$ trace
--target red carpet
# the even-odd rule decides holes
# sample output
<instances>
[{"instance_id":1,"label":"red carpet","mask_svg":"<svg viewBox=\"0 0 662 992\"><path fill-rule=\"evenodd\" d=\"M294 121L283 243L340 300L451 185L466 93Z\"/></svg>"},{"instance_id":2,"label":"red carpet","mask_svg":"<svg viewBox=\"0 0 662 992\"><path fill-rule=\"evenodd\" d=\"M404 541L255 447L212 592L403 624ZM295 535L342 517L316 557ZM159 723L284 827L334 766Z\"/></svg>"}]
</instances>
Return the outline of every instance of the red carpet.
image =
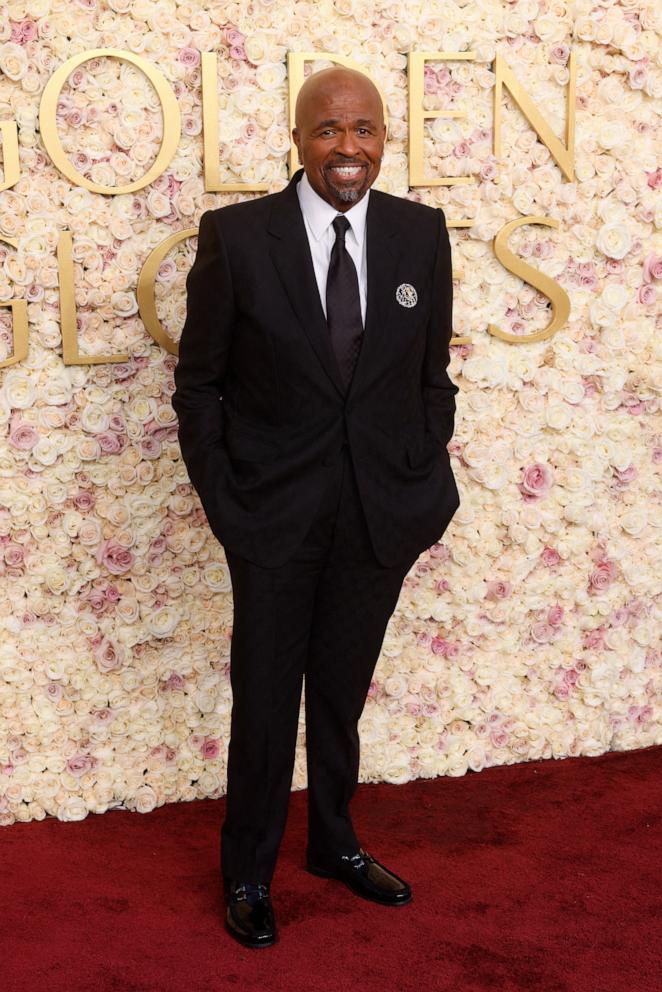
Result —
<instances>
[{"instance_id":1,"label":"red carpet","mask_svg":"<svg viewBox=\"0 0 662 992\"><path fill-rule=\"evenodd\" d=\"M412 883L415 898L407 907L387 908L361 901L339 883L316 878L303 871L306 792L293 793L289 823L272 889L281 938L275 948L242 950L223 932L218 877L218 835L224 800L171 804L144 815L116 810L71 824L51 819L8 827L1 832L2 958L0 977L3 992L207 992L218 990L341 992L345 990L451 992L662 992L662 746L589 758L540 761L492 768L458 778L423 779L403 786L363 785L353 801L354 821L365 847Z\"/></svg>"}]
</instances>

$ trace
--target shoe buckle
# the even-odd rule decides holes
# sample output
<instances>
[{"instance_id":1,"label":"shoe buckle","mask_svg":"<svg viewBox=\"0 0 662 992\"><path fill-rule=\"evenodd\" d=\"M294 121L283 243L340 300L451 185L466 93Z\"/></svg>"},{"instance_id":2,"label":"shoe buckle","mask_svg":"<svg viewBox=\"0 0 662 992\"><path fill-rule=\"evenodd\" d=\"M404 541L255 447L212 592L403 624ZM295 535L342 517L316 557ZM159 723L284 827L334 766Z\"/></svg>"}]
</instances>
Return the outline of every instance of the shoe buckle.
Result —
<instances>
[{"instance_id":1,"label":"shoe buckle","mask_svg":"<svg viewBox=\"0 0 662 992\"><path fill-rule=\"evenodd\" d=\"M353 868L360 869L366 866L366 861L362 853L359 852L351 856L345 855L341 856L341 860L346 862Z\"/></svg>"}]
</instances>

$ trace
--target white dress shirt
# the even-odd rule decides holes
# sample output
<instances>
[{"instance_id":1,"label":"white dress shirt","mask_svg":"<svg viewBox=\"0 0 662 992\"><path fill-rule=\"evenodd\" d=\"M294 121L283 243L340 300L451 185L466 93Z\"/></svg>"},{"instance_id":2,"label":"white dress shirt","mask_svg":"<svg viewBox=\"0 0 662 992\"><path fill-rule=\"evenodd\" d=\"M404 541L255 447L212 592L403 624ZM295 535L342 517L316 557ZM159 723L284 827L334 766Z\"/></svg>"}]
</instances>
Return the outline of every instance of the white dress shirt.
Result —
<instances>
[{"instance_id":1,"label":"white dress shirt","mask_svg":"<svg viewBox=\"0 0 662 992\"><path fill-rule=\"evenodd\" d=\"M332 223L339 211L315 192L304 172L297 186L297 193L304 220L312 257L314 269L323 311L326 317L326 283L331 252L336 236ZM351 224L345 236L346 247L355 265L358 276L362 320L365 327L365 319L367 298L366 225L366 215L370 190L369 189L358 202L343 214Z\"/></svg>"}]
</instances>

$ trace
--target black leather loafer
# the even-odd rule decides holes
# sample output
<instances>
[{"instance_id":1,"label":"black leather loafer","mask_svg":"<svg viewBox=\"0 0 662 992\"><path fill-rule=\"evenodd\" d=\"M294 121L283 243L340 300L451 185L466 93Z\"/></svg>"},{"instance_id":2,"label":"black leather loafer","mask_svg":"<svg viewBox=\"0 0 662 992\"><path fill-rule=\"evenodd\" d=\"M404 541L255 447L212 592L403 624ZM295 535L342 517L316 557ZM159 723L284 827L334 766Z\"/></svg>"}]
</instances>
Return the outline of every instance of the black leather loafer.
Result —
<instances>
[{"instance_id":1,"label":"black leather loafer","mask_svg":"<svg viewBox=\"0 0 662 992\"><path fill-rule=\"evenodd\" d=\"M307 870L311 873L320 877L340 879L356 894L366 899L386 905L404 905L412 899L412 893L409 884L386 868L362 848L352 856L341 856L333 860L308 857Z\"/></svg>"},{"instance_id":2,"label":"black leather loafer","mask_svg":"<svg viewBox=\"0 0 662 992\"><path fill-rule=\"evenodd\" d=\"M227 906L226 915L226 930L242 945L253 948L271 946L277 939L275 920L268 884L242 882L224 878L224 888Z\"/></svg>"}]
</instances>

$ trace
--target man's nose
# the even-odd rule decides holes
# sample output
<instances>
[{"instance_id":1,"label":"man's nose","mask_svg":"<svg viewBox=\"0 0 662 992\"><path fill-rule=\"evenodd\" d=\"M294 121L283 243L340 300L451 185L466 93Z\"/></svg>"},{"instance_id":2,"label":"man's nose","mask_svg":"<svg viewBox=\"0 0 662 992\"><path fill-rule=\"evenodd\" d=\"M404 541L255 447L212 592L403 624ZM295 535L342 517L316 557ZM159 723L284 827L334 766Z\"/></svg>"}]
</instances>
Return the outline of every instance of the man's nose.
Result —
<instances>
[{"instance_id":1,"label":"man's nose","mask_svg":"<svg viewBox=\"0 0 662 992\"><path fill-rule=\"evenodd\" d=\"M355 155L360 149L360 144L353 130L349 129L339 132L335 150L348 157Z\"/></svg>"}]
</instances>

